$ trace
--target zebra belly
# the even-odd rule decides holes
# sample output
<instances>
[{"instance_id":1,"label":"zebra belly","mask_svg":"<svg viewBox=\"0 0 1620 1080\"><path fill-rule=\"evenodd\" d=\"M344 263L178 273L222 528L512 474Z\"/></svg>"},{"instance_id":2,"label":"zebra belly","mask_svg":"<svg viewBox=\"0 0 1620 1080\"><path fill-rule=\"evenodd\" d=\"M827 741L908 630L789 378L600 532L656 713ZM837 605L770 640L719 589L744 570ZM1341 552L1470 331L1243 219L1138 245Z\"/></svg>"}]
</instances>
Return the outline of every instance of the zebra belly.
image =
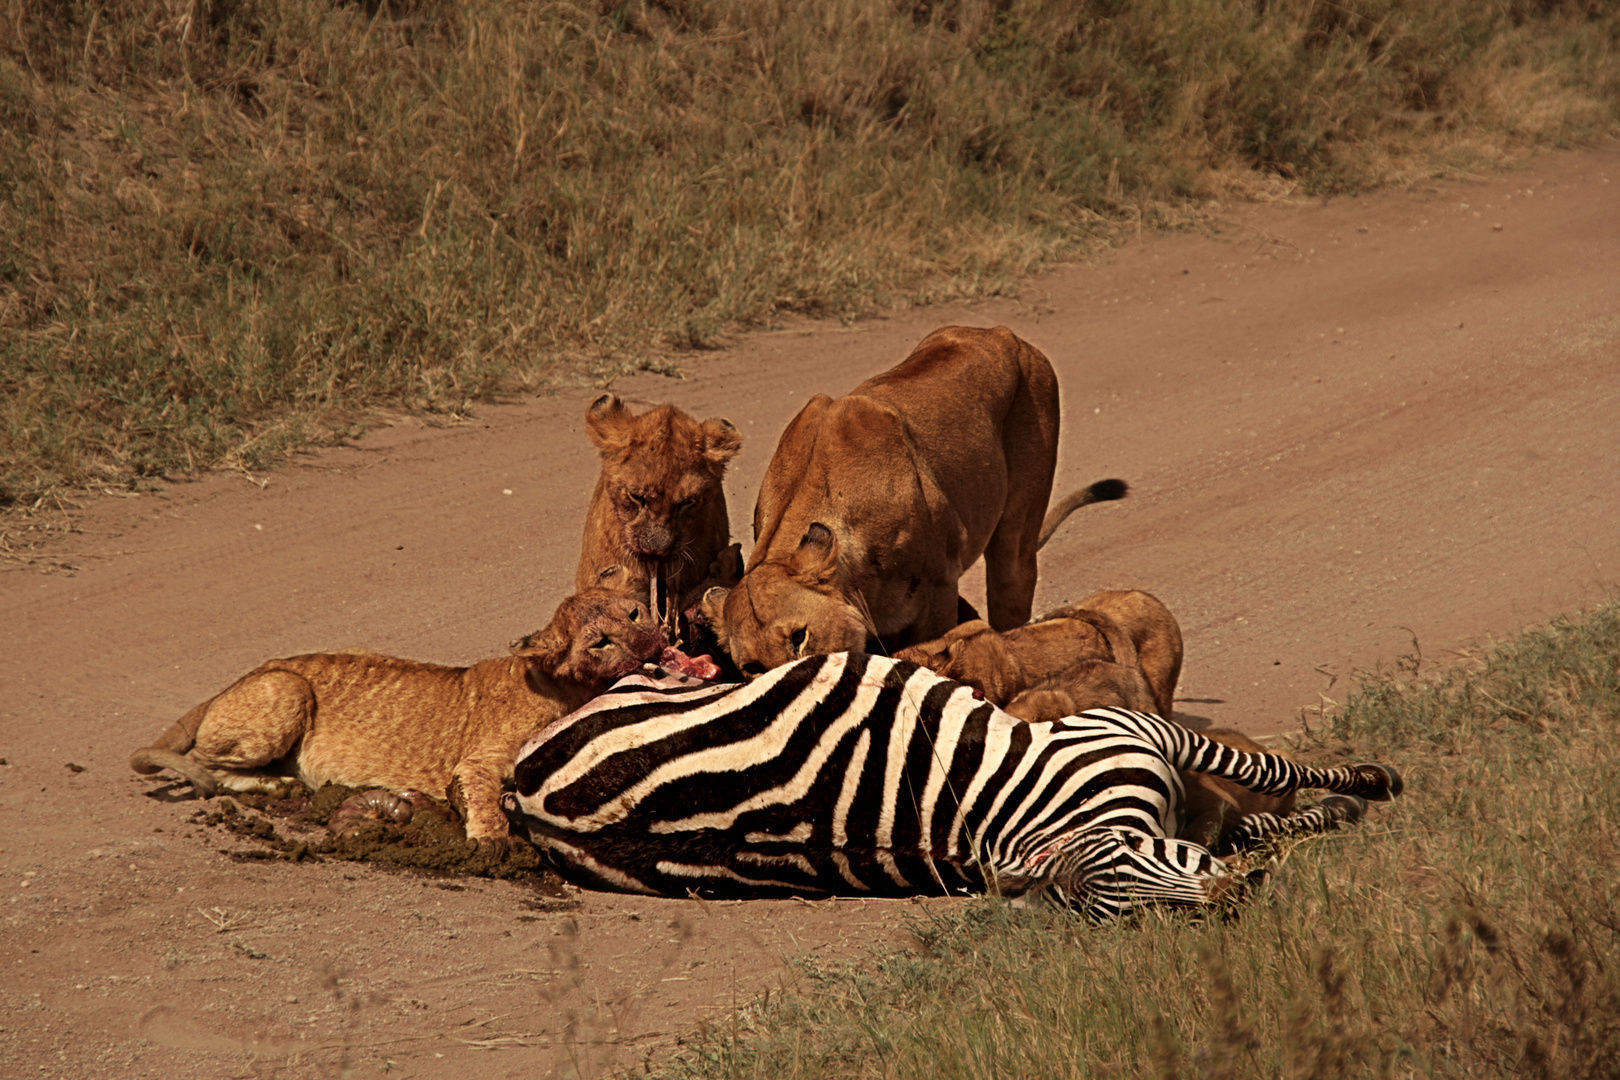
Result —
<instances>
[{"instance_id":1,"label":"zebra belly","mask_svg":"<svg viewBox=\"0 0 1620 1080\"><path fill-rule=\"evenodd\" d=\"M974 865L959 860L927 857L916 852L855 846L841 848L794 840L771 840L761 834L709 829L677 834L653 834L618 826L582 834L556 830L530 819L529 837L551 856L552 863L565 878L583 887L681 897L694 893L711 898L761 898L799 896L864 896L955 895L983 891L985 881Z\"/></svg>"}]
</instances>

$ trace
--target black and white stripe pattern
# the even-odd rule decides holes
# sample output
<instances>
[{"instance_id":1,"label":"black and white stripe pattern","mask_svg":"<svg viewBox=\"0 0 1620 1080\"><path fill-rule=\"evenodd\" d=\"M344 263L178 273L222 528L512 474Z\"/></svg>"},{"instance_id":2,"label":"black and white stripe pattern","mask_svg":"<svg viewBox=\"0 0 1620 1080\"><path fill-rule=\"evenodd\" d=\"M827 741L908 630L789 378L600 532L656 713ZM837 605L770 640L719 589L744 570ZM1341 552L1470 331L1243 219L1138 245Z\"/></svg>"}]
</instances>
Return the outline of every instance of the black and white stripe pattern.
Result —
<instances>
[{"instance_id":1,"label":"black and white stripe pattern","mask_svg":"<svg viewBox=\"0 0 1620 1080\"><path fill-rule=\"evenodd\" d=\"M1106 708L1052 723L1026 724L975 698L971 689L904 662L855 653L814 656L776 669L748 684L712 685L660 675L634 675L535 738L520 754L510 809L520 810L532 840L550 852L567 877L588 886L675 896L897 895L992 890L1008 896L1037 891L1100 918L1127 912L1142 902L1207 904L1227 870L1206 848L1173 839L1182 792L1176 770L1210 772L1271 795L1311 786L1383 799L1399 790L1398 776L1383 765L1314 770L1273 755L1244 754L1153 716Z\"/></svg>"}]
</instances>

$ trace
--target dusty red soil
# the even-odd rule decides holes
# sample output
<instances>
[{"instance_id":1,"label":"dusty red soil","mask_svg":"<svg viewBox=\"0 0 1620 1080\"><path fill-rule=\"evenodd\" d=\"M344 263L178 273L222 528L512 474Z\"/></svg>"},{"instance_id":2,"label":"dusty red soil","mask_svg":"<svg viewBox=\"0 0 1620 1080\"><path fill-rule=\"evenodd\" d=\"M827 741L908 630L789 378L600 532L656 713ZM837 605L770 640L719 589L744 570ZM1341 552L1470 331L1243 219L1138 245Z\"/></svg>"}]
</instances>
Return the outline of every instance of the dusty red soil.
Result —
<instances>
[{"instance_id":1,"label":"dusty red soil","mask_svg":"<svg viewBox=\"0 0 1620 1080\"><path fill-rule=\"evenodd\" d=\"M850 957L904 939L901 903L711 904L591 895L561 906L520 883L416 878L347 863L238 863L224 854L245 844L187 823L197 804L154 799L125 759L180 713L267 657L356 645L446 663L482 658L543 621L568 586L595 464L579 421L590 387L481 412L458 427L394 426L269 474L265 488L228 473L137 497L88 501L74 535L0 575L0 756L0 987L0 1073L31 1076L590 1075L638 1060L784 978L779 958L813 951ZM1620 147L1543 157L1520 172L1356 199L1236 209L1220 234L1141 239L1097 263L1063 269L1026 284L1021 300L913 310L847 327L812 323L746 337L725 351L685 357L686 380L625 379L620 393L733 419L748 438L729 483L736 535L745 539L754 490L781 427L812 392L847 390L941 323L1007 324L1048 352L1066 395L1060 489L1115 475L1134 484L1131 499L1082 511L1044 552L1038 608L1106 587L1143 586L1170 604L1187 633L1184 712L1259 733L1290 728L1325 695L1341 698L1352 671L1390 663L1417 644L1426 660L1613 594L1620 565Z\"/></svg>"}]
</instances>

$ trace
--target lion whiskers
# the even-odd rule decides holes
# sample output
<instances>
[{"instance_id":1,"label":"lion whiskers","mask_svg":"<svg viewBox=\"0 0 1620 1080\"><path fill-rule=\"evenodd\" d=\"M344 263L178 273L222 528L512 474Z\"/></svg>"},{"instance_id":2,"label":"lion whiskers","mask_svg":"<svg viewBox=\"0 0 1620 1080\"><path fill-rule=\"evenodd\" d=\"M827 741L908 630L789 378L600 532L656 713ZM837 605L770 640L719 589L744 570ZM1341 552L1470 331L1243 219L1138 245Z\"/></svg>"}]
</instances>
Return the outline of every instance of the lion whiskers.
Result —
<instances>
[{"instance_id":1,"label":"lion whiskers","mask_svg":"<svg viewBox=\"0 0 1620 1080\"><path fill-rule=\"evenodd\" d=\"M882 640L864 593L857 588L854 593L855 607L872 639L877 642L880 655L888 656L888 651Z\"/></svg>"}]
</instances>

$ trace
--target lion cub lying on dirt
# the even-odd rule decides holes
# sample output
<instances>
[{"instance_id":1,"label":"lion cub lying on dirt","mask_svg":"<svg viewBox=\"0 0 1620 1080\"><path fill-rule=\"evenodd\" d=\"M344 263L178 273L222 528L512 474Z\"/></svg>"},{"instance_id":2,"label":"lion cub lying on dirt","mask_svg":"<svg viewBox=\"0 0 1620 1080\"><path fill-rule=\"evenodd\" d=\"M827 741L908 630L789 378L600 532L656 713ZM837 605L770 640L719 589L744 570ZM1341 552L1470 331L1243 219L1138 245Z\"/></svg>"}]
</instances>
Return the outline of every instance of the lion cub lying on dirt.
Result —
<instances>
[{"instance_id":1,"label":"lion cub lying on dirt","mask_svg":"<svg viewBox=\"0 0 1620 1080\"><path fill-rule=\"evenodd\" d=\"M326 783L420 791L448 797L464 818L469 839L500 842L509 837L508 823L498 804L503 780L510 777L517 751L539 728L569 713L664 649L666 640L643 603L619 593L594 588L563 600L547 627L513 644L515 655L484 660L469 667L450 667L393 658L364 650L306 655L269 661L184 715L153 746L134 752L130 765L144 775L170 768L190 781L196 793L207 798L222 788L235 791L281 790L290 776L317 790Z\"/></svg>"},{"instance_id":2,"label":"lion cub lying on dirt","mask_svg":"<svg viewBox=\"0 0 1620 1080\"><path fill-rule=\"evenodd\" d=\"M1100 700L1099 695L1120 706L1170 717L1182 660L1182 639L1178 623L1163 604L1149 593L1133 591L1099 591L1078 604L1061 608L1028 625L999 634L980 620L961 624L937 640L895 654L981 691L988 701L1025 720L1045 720L1076 714L1076 702Z\"/></svg>"},{"instance_id":3,"label":"lion cub lying on dirt","mask_svg":"<svg viewBox=\"0 0 1620 1080\"><path fill-rule=\"evenodd\" d=\"M699 422L675 406L662 405L636 416L613 394L605 394L592 403L585 416L587 434L600 453L601 470L586 517L575 585L579 591L599 586L624 592L650 604L657 619L672 631L682 603L696 603L698 585L732 585L741 572L718 581L706 580L716 566L728 567L729 519L722 483L726 468L741 446L741 436L731 422L716 417Z\"/></svg>"}]
</instances>

